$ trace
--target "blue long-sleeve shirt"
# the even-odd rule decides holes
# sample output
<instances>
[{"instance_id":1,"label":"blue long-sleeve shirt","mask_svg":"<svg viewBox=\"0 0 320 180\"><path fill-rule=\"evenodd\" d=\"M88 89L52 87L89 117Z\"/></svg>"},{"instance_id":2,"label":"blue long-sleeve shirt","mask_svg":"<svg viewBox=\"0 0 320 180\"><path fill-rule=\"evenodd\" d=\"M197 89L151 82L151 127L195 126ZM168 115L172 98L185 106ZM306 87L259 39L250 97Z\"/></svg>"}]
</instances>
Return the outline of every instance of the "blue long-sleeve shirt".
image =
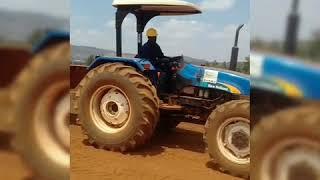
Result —
<instances>
[{"instance_id":1,"label":"blue long-sleeve shirt","mask_svg":"<svg viewBox=\"0 0 320 180\"><path fill-rule=\"evenodd\" d=\"M158 59L156 58L160 58L164 57L164 55L160 47L156 42L150 40L144 44L141 49L140 56L140 58L144 58L150 60L153 64Z\"/></svg>"}]
</instances>

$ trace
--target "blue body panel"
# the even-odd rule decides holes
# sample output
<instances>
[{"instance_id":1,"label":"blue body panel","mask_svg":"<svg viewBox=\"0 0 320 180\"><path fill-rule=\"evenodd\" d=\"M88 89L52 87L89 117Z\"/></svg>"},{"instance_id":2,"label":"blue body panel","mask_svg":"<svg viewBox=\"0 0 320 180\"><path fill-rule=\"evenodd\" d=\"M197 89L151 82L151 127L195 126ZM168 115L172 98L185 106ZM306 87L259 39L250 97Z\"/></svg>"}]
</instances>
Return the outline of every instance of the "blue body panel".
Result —
<instances>
[{"instance_id":1,"label":"blue body panel","mask_svg":"<svg viewBox=\"0 0 320 180\"><path fill-rule=\"evenodd\" d=\"M144 65L149 64L150 66L150 70L155 70L154 66L150 63L150 61L143 59L135 58L131 58L113 57L99 57L95 59L95 61L87 68L90 70L100 65L107 63L123 63L130 66L134 67L140 71L142 72L145 70Z\"/></svg>"},{"instance_id":2,"label":"blue body panel","mask_svg":"<svg viewBox=\"0 0 320 180\"><path fill-rule=\"evenodd\" d=\"M193 86L201 87L206 88L211 88L223 90L232 93L236 93L231 89L237 89L239 92L239 94L249 96L250 94L250 80L248 76L233 72L221 70L221 69L208 68L206 67L193 65L191 64L185 64L185 65L177 74L184 78L189 82L191 82ZM204 74L206 70L215 71L217 72L217 78L215 83L205 82L204 81ZM234 88L229 88L232 87Z\"/></svg>"},{"instance_id":3,"label":"blue body panel","mask_svg":"<svg viewBox=\"0 0 320 180\"><path fill-rule=\"evenodd\" d=\"M54 41L69 41L70 39L70 37L69 32L59 31L50 31L52 32L48 32L44 38L35 46L33 47L32 52L34 53L38 53L40 51L49 44Z\"/></svg>"},{"instance_id":4,"label":"blue body panel","mask_svg":"<svg viewBox=\"0 0 320 180\"><path fill-rule=\"evenodd\" d=\"M218 81L219 83L228 84L232 86L233 86L239 90L242 95L250 96L250 79L249 77L241 76L238 75L225 72L219 72Z\"/></svg>"},{"instance_id":5,"label":"blue body panel","mask_svg":"<svg viewBox=\"0 0 320 180\"><path fill-rule=\"evenodd\" d=\"M204 73L207 68L201 66L197 66L190 64L185 64L183 68L178 71L178 75L182 81L187 82L187 85L201 87L205 88L218 89L233 93L249 96L250 94L250 84L249 77L235 73L231 73L226 71L214 69L209 69L212 71L217 71L218 75L216 83L209 83L203 81ZM150 71L157 72L156 68L151 64L151 62L145 59L135 58L110 57L109 57L99 57L87 68L90 70L100 65L107 63L123 63L130 66L134 67L141 72L145 71L144 66L147 63L150 67ZM235 91L236 88L236 93Z\"/></svg>"},{"instance_id":6,"label":"blue body panel","mask_svg":"<svg viewBox=\"0 0 320 180\"><path fill-rule=\"evenodd\" d=\"M307 99L320 100L320 66L303 63L298 60L293 60L288 58L275 56L263 56L260 73L260 77L254 77L252 80L252 87L259 87L289 96L290 92L287 91L293 90L299 92L301 95L301 97ZM286 85L284 86L291 87L286 90L280 85ZM254 59L251 60L254 61Z\"/></svg>"}]
</instances>

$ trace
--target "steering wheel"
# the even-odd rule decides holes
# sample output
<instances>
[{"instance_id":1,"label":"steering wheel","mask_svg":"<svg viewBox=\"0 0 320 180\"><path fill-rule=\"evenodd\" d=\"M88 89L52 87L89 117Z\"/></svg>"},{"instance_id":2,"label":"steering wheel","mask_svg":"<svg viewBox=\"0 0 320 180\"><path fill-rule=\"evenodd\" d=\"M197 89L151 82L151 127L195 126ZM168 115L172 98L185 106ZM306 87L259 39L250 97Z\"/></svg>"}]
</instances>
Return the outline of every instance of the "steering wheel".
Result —
<instances>
[{"instance_id":1,"label":"steering wheel","mask_svg":"<svg viewBox=\"0 0 320 180\"><path fill-rule=\"evenodd\" d=\"M170 71L174 70L175 71L181 67L182 67L182 64L184 60L183 61L183 56L176 56L174 57L167 57L161 58L157 60L157 66L164 71Z\"/></svg>"}]
</instances>

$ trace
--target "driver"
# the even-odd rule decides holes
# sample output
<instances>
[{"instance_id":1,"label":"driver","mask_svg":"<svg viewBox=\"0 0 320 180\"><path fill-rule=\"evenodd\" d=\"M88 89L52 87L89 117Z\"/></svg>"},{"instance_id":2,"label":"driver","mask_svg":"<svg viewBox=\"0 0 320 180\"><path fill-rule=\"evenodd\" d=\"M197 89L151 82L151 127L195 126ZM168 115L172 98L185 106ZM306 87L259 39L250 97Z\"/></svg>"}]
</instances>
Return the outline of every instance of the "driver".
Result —
<instances>
[{"instance_id":1,"label":"driver","mask_svg":"<svg viewBox=\"0 0 320 180\"><path fill-rule=\"evenodd\" d=\"M159 45L156 43L158 34L156 29L152 28L148 29L146 34L148 38L148 40L143 46L141 49L140 54L140 58L144 58L150 60L153 65L157 68L163 72L160 74L159 81L160 87L159 91L163 92L168 93L172 91L172 76L173 78L172 73L169 69L170 69L169 61L170 61L168 57L164 56L164 55Z\"/></svg>"},{"instance_id":2,"label":"driver","mask_svg":"<svg viewBox=\"0 0 320 180\"><path fill-rule=\"evenodd\" d=\"M140 54L140 58L142 58L149 59L155 66L157 63L157 59L160 59L165 57L160 47L157 43L157 38L158 34L156 29L152 28L149 28L146 34L148 38L148 40L143 46L141 49Z\"/></svg>"}]
</instances>

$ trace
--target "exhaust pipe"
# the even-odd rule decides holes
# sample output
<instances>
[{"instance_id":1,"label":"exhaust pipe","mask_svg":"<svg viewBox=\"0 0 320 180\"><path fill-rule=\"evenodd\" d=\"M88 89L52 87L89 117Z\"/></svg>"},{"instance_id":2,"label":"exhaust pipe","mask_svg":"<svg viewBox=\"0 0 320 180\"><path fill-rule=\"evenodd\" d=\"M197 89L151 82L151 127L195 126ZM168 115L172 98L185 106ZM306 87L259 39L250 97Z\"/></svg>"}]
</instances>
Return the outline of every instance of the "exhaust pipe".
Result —
<instances>
[{"instance_id":1,"label":"exhaust pipe","mask_svg":"<svg viewBox=\"0 0 320 180\"><path fill-rule=\"evenodd\" d=\"M288 22L287 26L285 42L284 47L285 54L286 53L290 55L294 55L296 53L297 49L297 38L299 27L299 23L300 19L298 11L299 1L297 0L293 0L291 11L288 17Z\"/></svg>"},{"instance_id":2,"label":"exhaust pipe","mask_svg":"<svg viewBox=\"0 0 320 180\"><path fill-rule=\"evenodd\" d=\"M230 62L230 66L229 69L233 71L236 71L238 56L239 49L238 46L239 33L241 29L244 25L245 24L240 24L242 25L239 25L236 31L236 33L234 45L232 48L231 58Z\"/></svg>"}]
</instances>

